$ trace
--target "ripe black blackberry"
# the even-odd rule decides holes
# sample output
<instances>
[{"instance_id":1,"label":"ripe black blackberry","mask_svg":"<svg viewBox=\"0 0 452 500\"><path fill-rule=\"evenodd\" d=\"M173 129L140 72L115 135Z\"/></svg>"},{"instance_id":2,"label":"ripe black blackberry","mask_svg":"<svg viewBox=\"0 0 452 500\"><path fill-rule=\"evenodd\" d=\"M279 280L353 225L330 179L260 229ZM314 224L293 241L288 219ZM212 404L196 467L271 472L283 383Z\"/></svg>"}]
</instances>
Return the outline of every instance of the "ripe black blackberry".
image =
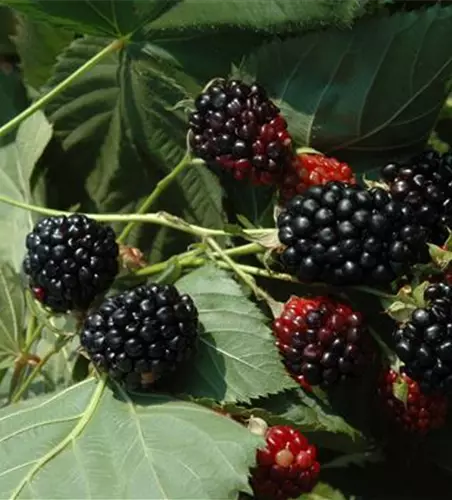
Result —
<instances>
[{"instance_id":1,"label":"ripe black blackberry","mask_svg":"<svg viewBox=\"0 0 452 500\"><path fill-rule=\"evenodd\" d=\"M399 325L394 334L395 344L395 350L400 359L405 363L405 373L412 379L418 382L422 391L428 394L436 392L446 394L452 394L452 287L444 283L437 283L429 286L424 293L424 298L426 302L426 307L416 309L411 316L410 320L404 324Z\"/></svg>"},{"instance_id":2,"label":"ripe black blackberry","mask_svg":"<svg viewBox=\"0 0 452 500\"><path fill-rule=\"evenodd\" d=\"M346 184L339 182L330 182L323 186L312 186L302 195L298 195L288 202L278 218L277 223L279 240L285 247L281 255L281 262L287 270L305 282L322 281L328 283L345 285L349 284L370 283L381 284L390 282L397 276L409 272L413 262L427 262L429 258L424 228L418 224L415 216L409 207L392 200L387 192L379 188L368 190L360 186Z\"/></svg>"},{"instance_id":3,"label":"ripe black blackberry","mask_svg":"<svg viewBox=\"0 0 452 500\"><path fill-rule=\"evenodd\" d=\"M129 389L144 388L151 384L164 373L175 369L177 365L188 357L194 347L197 336L198 324L198 312L192 300L188 295L180 295L174 286L153 284L149 286L140 286L132 290L106 299L99 309L86 319L80 337L81 343L95 366L101 371L106 372L112 379L125 384Z\"/></svg>"},{"instance_id":4,"label":"ripe black blackberry","mask_svg":"<svg viewBox=\"0 0 452 500\"><path fill-rule=\"evenodd\" d=\"M429 241L441 245L447 238L448 234L447 227L451 226L452 218L452 157L449 153L442 156L434 150L428 150L404 163L392 163L385 166L381 173L384 181L389 185L391 194L394 200L410 207L419 223L428 234Z\"/></svg>"},{"instance_id":5,"label":"ripe black blackberry","mask_svg":"<svg viewBox=\"0 0 452 500\"><path fill-rule=\"evenodd\" d=\"M255 184L273 184L279 182L292 161L291 138L287 130L287 125L278 108L267 96L265 90L256 83L249 85L237 80L226 81L218 79L207 90L198 96L195 102L196 110L189 116L190 134L190 145L195 155L206 161L207 165L216 165L229 171L237 180L250 179Z\"/></svg>"},{"instance_id":6,"label":"ripe black blackberry","mask_svg":"<svg viewBox=\"0 0 452 500\"><path fill-rule=\"evenodd\" d=\"M112 228L101 224L83 215L74 214L69 216L50 217L40 220L26 237L27 252L23 264L24 271L29 278L30 286L36 299L55 312L66 312L70 310L86 311L97 295L105 292L112 284L118 271L118 247L115 234Z\"/></svg>"},{"instance_id":7,"label":"ripe black blackberry","mask_svg":"<svg viewBox=\"0 0 452 500\"><path fill-rule=\"evenodd\" d=\"M282 314L273 322L273 332L277 340L276 344L282 356L288 372L305 388L316 385L330 386L341 380L360 375L363 371L368 356L367 333L361 314L355 312L348 306L337 302L327 297L305 298L293 297L285 304Z\"/></svg>"}]
</instances>

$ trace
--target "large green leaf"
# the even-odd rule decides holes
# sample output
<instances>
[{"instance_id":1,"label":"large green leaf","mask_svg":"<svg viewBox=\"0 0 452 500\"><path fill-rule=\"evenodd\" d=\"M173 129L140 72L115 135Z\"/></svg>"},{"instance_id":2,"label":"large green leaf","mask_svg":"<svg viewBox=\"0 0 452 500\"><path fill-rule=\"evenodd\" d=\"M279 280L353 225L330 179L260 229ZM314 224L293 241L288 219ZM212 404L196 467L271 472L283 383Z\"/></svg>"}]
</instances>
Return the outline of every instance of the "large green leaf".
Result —
<instances>
[{"instance_id":1,"label":"large green leaf","mask_svg":"<svg viewBox=\"0 0 452 500\"><path fill-rule=\"evenodd\" d=\"M297 2L282 0L254 0L245 2L241 0L230 0L226 2L219 0L143 0L114 0L107 2L100 0L72 0L68 2L64 0L3 0L4 3L31 15L87 33L117 36L129 34L133 32L141 39L144 31L145 36L172 37L175 32L188 31L198 34L200 30L217 30L224 27L250 28L254 30L281 32L298 28L332 24L347 25L357 16L363 13L368 0L343 0L339 2L332 0L301 1Z\"/></svg>"},{"instance_id":2,"label":"large green leaf","mask_svg":"<svg viewBox=\"0 0 452 500\"><path fill-rule=\"evenodd\" d=\"M61 188L58 193L49 191L48 205L67 207L81 202L83 209L105 211L134 211L152 190L159 179L173 168L184 155L186 143L186 121L183 111L174 109L174 105L200 86L177 66L156 57L150 45L130 44L123 53L109 56L60 95L47 110L55 128L56 137L62 141L63 154L59 160L49 164L48 185L58 184ZM153 210L164 208L189 220L210 227L221 227L223 223L220 186L214 175L203 166L193 166L183 172ZM57 84L108 43L108 40L90 37L75 41L61 57L55 69L55 76L49 83L49 88ZM135 244L138 239L142 250L150 250L149 236L155 234L147 230L135 235ZM139 240L143 235L147 237L147 244Z\"/></svg>"},{"instance_id":3,"label":"large green leaf","mask_svg":"<svg viewBox=\"0 0 452 500\"><path fill-rule=\"evenodd\" d=\"M19 355L22 344L26 311L25 297L21 280L9 264L2 263L0 266L0 369L13 365L15 358Z\"/></svg>"},{"instance_id":4,"label":"large green leaf","mask_svg":"<svg viewBox=\"0 0 452 500\"><path fill-rule=\"evenodd\" d=\"M51 137L52 129L42 112L37 112L22 123L17 132L16 139L0 148L0 194L18 201L27 203L31 201L30 185L29 180L35 165ZM0 241L0 262L10 262L16 270L20 269L24 253L24 237L33 225L31 213L0 202L0 233L2 237Z\"/></svg>"},{"instance_id":5,"label":"large green leaf","mask_svg":"<svg viewBox=\"0 0 452 500\"><path fill-rule=\"evenodd\" d=\"M15 55L15 49L14 44L11 39L15 32L16 28L16 21L14 13L10 8L2 6L0 9L0 55Z\"/></svg>"},{"instance_id":6,"label":"large green leaf","mask_svg":"<svg viewBox=\"0 0 452 500\"><path fill-rule=\"evenodd\" d=\"M26 83L37 89L38 89L50 78L57 56L74 38L74 33L68 30L54 26L44 22L37 22L24 15L19 15L17 21L16 33L13 38L19 56L23 76Z\"/></svg>"},{"instance_id":7,"label":"large green leaf","mask_svg":"<svg viewBox=\"0 0 452 500\"><path fill-rule=\"evenodd\" d=\"M11 119L28 105L28 99L18 70L11 64L4 61L0 67L0 98L2 105L0 112L0 125L2 125ZM1 143L3 143L12 138L10 135L8 138L2 138Z\"/></svg>"},{"instance_id":8,"label":"large green leaf","mask_svg":"<svg viewBox=\"0 0 452 500\"><path fill-rule=\"evenodd\" d=\"M0 439L3 451L0 461L0 498L48 499L98 498L121 499L125 498L218 499L236 499L239 490L247 490L247 473L254 460L255 448L261 444L261 440L235 422L203 407L158 395L153 395L134 401L121 391L115 395L101 383L88 380L51 396L41 397L5 409L0 412Z\"/></svg>"},{"instance_id":9,"label":"large green leaf","mask_svg":"<svg viewBox=\"0 0 452 500\"><path fill-rule=\"evenodd\" d=\"M351 30L328 29L281 41L276 41L261 48L244 64L244 68L261 82L280 103L297 142L331 154L352 155L361 169L372 163L411 153L425 144L446 97L452 70L452 8L436 7L426 10L360 20Z\"/></svg>"},{"instance_id":10,"label":"large green leaf","mask_svg":"<svg viewBox=\"0 0 452 500\"><path fill-rule=\"evenodd\" d=\"M267 319L246 295L241 287L225 271L217 269L214 265L208 265L189 274L177 282L178 288L192 296L199 311L200 321L202 325L197 353L184 374L175 380L175 390L189 394L195 397L205 397L220 401L248 401L253 398L281 391L295 385L286 373L275 346L271 331L267 325Z\"/></svg>"}]
</instances>

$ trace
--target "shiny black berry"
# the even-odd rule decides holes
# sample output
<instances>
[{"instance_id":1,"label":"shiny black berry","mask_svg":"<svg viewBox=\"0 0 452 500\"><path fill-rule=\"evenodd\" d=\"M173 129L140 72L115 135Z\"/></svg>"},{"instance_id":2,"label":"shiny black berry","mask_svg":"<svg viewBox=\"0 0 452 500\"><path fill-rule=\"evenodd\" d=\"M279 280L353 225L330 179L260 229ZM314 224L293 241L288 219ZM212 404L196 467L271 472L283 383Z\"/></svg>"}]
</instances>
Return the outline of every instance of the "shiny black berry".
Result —
<instances>
[{"instance_id":1,"label":"shiny black berry","mask_svg":"<svg viewBox=\"0 0 452 500\"><path fill-rule=\"evenodd\" d=\"M87 317L80 335L81 344L99 371L107 372L111 378L124 384L130 389L146 388L163 374L172 371L189 356L194 349L198 331L198 312L191 298L187 295L182 295L171 285L162 286L154 284L149 286L141 286L118 295L107 298L97 311Z\"/></svg>"},{"instance_id":2,"label":"shiny black berry","mask_svg":"<svg viewBox=\"0 0 452 500\"><path fill-rule=\"evenodd\" d=\"M249 179L255 184L274 184L280 181L292 162L292 141L287 129L287 125L279 110L267 96L265 90L257 84L249 85L237 80L217 80L202 94L195 101L196 110L189 116L190 144L194 154L204 160L211 166L218 166L228 171L238 180Z\"/></svg>"},{"instance_id":3,"label":"shiny black berry","mask_svg":"<svg viewBox=\"0 0 452 500\"><path fill-rule=\"evenodd\" d=\"M118 271L118 248L114 231L111 227L103 225L83 215L74 214L69 216L49 217L38 222L26 238L27 252L24 259L23 268L36 299L55 312L66 312L70 310L86 311L97 296L105 292L112 284Z\"/></svg>"},{"instance_id":4,"label":"shiny black berry","mask_svg":"<svg viewBox=\"0 0 452 500\"><path fill-rule=\"evenodd\" d=\"M395 350L400 359L405 363L406 373L421 386L426 393L437 393L452 394L451 378L452 374L452 288L444 283L437 283L428 287L424 293L425 307L414 310L409 321L399 326L394 333Z\"/></svg>"},{"instance_id":5,"label":"shiny black berry","mask_svg":"<svg viewBox=\"0 0 452 500\"><path fill-rule=\"evenodd\" d=\"M362 283L385 284L408 272L414 263L425 261L428 257L425 232L418 222L413 212L397 205L388 193L381 189L368 190L360 186L344 184L339 182L331 182L322 186L314 186L289 201L277 220L280 241L285 247L280 257L284 267L301 281L321 281L338 285L357 284Z\"/></svg>"}]
</instances>

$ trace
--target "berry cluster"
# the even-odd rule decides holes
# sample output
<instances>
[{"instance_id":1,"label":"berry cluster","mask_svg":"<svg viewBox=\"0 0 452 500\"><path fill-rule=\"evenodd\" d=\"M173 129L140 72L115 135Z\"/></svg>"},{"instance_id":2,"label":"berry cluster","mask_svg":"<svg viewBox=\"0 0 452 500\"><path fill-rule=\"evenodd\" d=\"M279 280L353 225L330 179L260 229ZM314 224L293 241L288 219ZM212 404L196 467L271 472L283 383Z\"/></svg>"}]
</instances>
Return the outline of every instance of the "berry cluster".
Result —
<instances>
[{"instance_id":1,"label":"berry cluster","mask_svg":"<svg viewBox=\"0 0 452 500\"><path fill-rule=\"evenodd\" d=\"M326 386L332 385L340 380L361 374L365 366L367 346L365 345L367 332L360 314L355 312L348 306L337 302L327 297L318 297L310 299L293 297L285 304L282 314L273 322L273 332L277 340L276 344L283 358L284 363L289 373L303 386L321 385Z\"/></svg>"},{"instance_id":2,"label":"berry cluster","mask_svg":"<svg viewBox=\"0 0 452 500\"><path fill-rule=\"evenodd\" d=\"M391 369L385 372L381 377L380 384L378 391L383 404L387 412L388 416L405 430L411 432L425 433L430 430L442 427L445 422L447 411L447 400L444 396L435 394L433 395L424 394L417 382L413 380L404 373L398 373ZM407 384L407 397L406 404L398 399L394 394L394 383L401 382Z\"/></svg>"},{"instance_id":3,"label":"berry cluster","mask_svg":"<svg viewBox=\"0 0 452 500\"><path fill-rule=\"evenodd\" d=\"M48 217L37 223L26 239L27 252L23 264L24 271L29 278L31 288L36 298L55 312L66 312L70 310L86 310L97 296L105 292L112 284L118 271L118 248L114 232L110 227L104 226L83 215L74 214L67 217Z\"/></svg>"},{"instance_id":4,"label":"berry cluster","mask_svg":"<svg viewBox=\"0 0 452 500\"><path fill-rule=\"evenodd\" d=\"M408 206L413 211L417 221L428 231L429 241L440 244L448 237L447 227L451 226L452 218L452 155L446 155L442 156L433 150L428 150L413 158L408 163L392 163L385 166L381 172L383 180L388 183L392 197L396 201Z\"/></svg>"},{"instance_id":5,"label":"berry cluster","mask_svg":"<svg viewBox=\"0 0 452 500\"><path fill-rule=\"evenodd\" d=\"M226 81L218 80L204 92L198 96L195 102L196 110L189 116L190 134L190 144L194 154L204 160L210 165L217 165L231 172L235 178L241 180L249 178L255 184L273 184L278 182L292 161L292 141L287 129L287 125L279 110L267 96L265 90L257 84L248 85L237 80Z\"/></svg>"},{"instance_id":6,"label":"berry cluster","mask_svg":"<svg viewBox=\"0 0 452 500\"><path fill-rule=\"evenodd\" d=\"M255 496L258 500L286 500L290 498L297 498L302 494L311 491L316 483L320 470L320 466L316 459L317 452L315 446L309 444L306 438L298 431L288 426L273 426L266 431L266 447L257 451L256 467L252 469L251 485Z\"/></svg>"},{"instance_id":7,"label":"berry cluster","mask_svg":"<svg viewBox=\"0 0 452 500\"><path fill-rule=\"evenodd\" d=\"M405 373L412 379L418 382L422 391L428 393L437 391L448 394L452 394L452 287L444 283L436 283L428 287L424 293L424 299L427 303L426 307L414 310L409 321L399 326L393 335L396 343L395 350L400 359L405 363Z\"/></svg>"},{"instance_id":8,"label":"berry cluster","mask_svg":"<svg viewBox=\"0 0 452 500\"><path fill-rule=\"evenodd\" d=\"M123 383L129 388L144 388L150 385L164 373L175 369L193 350L197 336L198 316L196 307L188 295L180 295L174 286L169 285L161 286L155 284L150 286L141 286L134 289L106 299L97 311L87 317L80 336L81 344L86 350L95 366L101 371L108 372L110 378Z\"/></svg>"},{"instance_id":9,"label":"berry cluster","mask_svg":"<svg viewBox=\"0 0 452 500\"><path fill-rule=\"evenodd\" d=\"M282 181L280 187L280 195L283 200L289 200L295 196L304 193L309 187L317 185L324 185L331 181L338 181L350 184L356 184L356 180L352 170L345 162L340 162L336 159L319 154L300 154L294 158L291 167L287 172Z\"/></svg>"},{"instance_id":10,"label":"berry cluster","mask_svg":"<svg viewBox=\"0 0 452 500\"><path fill-rule=\"evenodd\" d=\"M387 283L393 280L396 276L408 271L413 263L426 261L429 257L423 229L417 222L413 212L408 207L393 200L386 191L378 188L371 190L355 185L349 185L338 182L330 182L324 186L312 186L305 193L290 200L279 216L277 222L279 240L285 247L280 258L284 266L304 282L321 281L333 284Z\"/></svg>"}]
</instances>

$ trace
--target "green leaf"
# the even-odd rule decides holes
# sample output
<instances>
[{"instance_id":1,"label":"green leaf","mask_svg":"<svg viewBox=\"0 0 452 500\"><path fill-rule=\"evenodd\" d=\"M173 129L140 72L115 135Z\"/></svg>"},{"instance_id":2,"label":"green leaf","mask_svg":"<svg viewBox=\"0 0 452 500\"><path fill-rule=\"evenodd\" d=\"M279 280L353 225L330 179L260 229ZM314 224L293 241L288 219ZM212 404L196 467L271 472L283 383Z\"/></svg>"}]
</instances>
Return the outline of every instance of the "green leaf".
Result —
<instances>
[{"instance_id":1,"label":"green leaf","mask_svg":"<svg viewBox=\"0 0 452 500\"><path fill-rule=\"evenodd\" d=\"M27 203L31 202L30 183L30 178L34 167L51 137L52 130L42 112L37 112L22 123L17 132L15 140L0 148L0 194L18 201ZM28 212L0 202L0 234L8 237L3 237L0 242L0 262L10 262L16 270L20 270L24 252L24 239L33 224L32 215Z\"/></svg>"},{"instance_id":2,"label":"green leaf","mask_svg":"<svg viewBox=\"0 0 452 500\"><path fill-rule=\"evenodd\" d=\"M265 401L260 400L258 404L274 414L276 419L281 418L286 422L290 422L298 427L304 432L316 432L323 431L331 433L341 433L357 440L361 438L361 433L356 429L350 425L339 415L334 414L328 407L306 393L300 389L272 396ZM259 415L255 410L253 414Z\"/></svg>"},{"instance_id":3,"label":"green leaf","mask_svg":"<svg viewBox=\"0 0 452 500\"><path fill-rule=\"evenodd\" d=\"M13 269L9 263L0 263L0 364L9 358L11 366L14 360L20 353L22 344L26 309L25 297L22 283L19 275Z\"/></svg>"},{"instance_id":4,"label":"green leaf","mask_svg":"<svg viewBox=\"0 0 452 500\"><path fill-rule=\"evenodd\" d=\"M427 10L363 19L357 22L351 30L330 29L271 43L263 47L244 63L244 68L265 86L276 99L289 122L291 132L299 144L311 146L318 150L350 159L357 170L366 170L388 160L411 155L424 146L447 96L452 69L452 9L436 6Z\"/></svg>"},{"instance_id":5,"label":"green leaf","mask_svg":"<svg viewBox=\"0 0 452 500\"><path fill-rule=\"evenodd\" d=\"M178 281L177 285L180 290L191 295L199 311L199 315L202 326L197 353L183 377L178 376L175 385L177 391L186 393L196 397L204 397L226 402L241 401L245 402L257 397L281 391L295 385L286 373L275 346L271 331L267 325L268 320L251 300L247 298L239 284L230 277L228 273L212 265L208 265L193 272Z\"/></svg>"},{"instance_id":6,"label":"green leaf","mask_svg":"<svg viewBox=\"0 0 452 500\"><path fill-rule=\"evenodd\" d=\"M90 379L51 396L40 397L0 411L0 433L4 451L0 465L0 497L5 498L67 499L80 498L151 498L236 499L239 490L248 490L247 481L248 469L254 461L256 447L262 445L261 440L233 421L205 408L160 395L153 395L133 401L122 391L115 395L101 383Z\"/></svg>"},{"instance_id":7,"label":"green leaf","mask_svg":"<svg viewBox=\"0 0 452 500\"><path fill-rule=\"evenodd\" d=\"M145 3L141 0L113 0L109 3L99 0L84 1L73 0L69 3L63 0L3 0L4 3L37 18L42 19L80 31L93 34L120 36L135 32L135 36L172 37L175 33L188 32L198 33L202 30L216 30L233 27L280 33L297 29L332 24L344 26L363 13L368 0L343 0L339 2L332 0L316 0L316 2L287 2L283 0L255 0L247 2L240 0L230 0L226 2L211 0L200 2L196 0L149 0Z\"/></svg>"},{"instance_id":8,"label":"green leaf","mask_svg":"<svg viewBox=\"0 0 452 500\"><path fill-rule=\"evenodd\" d=\"M323 483L318 483L314 489L311 493L305 494L300 497L300 500L346 500L346 498L340 491L333 488L327 484Z\"/></svg>"},{"instance_id":9,"label":"green leaf","mask_svg":"<svg viewBox=\"0 0 452 500\"><path fill-rule=\"evenodd\" d=\"M89 211L114 212L134 212L161 177L169 173L185 154L187 121L182 112L173 106L192 91L199 88L197 83L179 68L154 56L153 46L132 44L121 54L111 55L59 95L47 110L50 119L54 124L56 137L62 141L62 156L49 164L46 174L48 189L47 205L64 208L82 202L82 209ZM165 209L190 221L209 227L222 227L223 221L221 188L215 176L203 165L192 165L180 175L152 209L153 211ZM48 87L53 87L105 46L109 40L89 37L74 42L61 56ZM165 230L163 241L156 239L156 232L146 228L135 232L129 242L140 247L142 251L154 251L154 258L169 256L175 249ZM62 188L57 192L49 188L55 184ZM160 242L164 248L155 255ZM62 162L67 166L61 170Z\"/></svg>"},{"instance_id":10,"label":"green leaf","mask_svg":"<svg viewBox=\"0 0 452 500\"><path fill-rule=\"evenodd\" d=\"M409 390L408 385L406 381L402 379L400 379L393 383L393 392L394 396L406 406L407 404Z\"/></svg>"},{"instance_id":11,"label":"green leaf","mask_svg":"<svg viewBox=\"0 0 452 500\"><path fill-rule=\"evenodd\" d=\"M14 34L16 30L16 19L13 11L9 8L4 6L0 6L0 55L15 55L15 48L14 44L11 39Z\"/></svg>"},{"instance_id":12,"label":"green leaf","mask_svg":"<svg viewBox=\"0 0 452 500\"><path fill-rule=\"evenodd\" d=\"M16 47L20 59L23 76L26 83L35 88L38 89L50 78L53 66L56 62L57 56L74 38L74 33L68 30L62 28L58 28L45 22L37 22L24 15L19 15L16 30L16 34L12 38Z\"/></svg>"},{"instance_id":13,"label":"green leaf","mask_svg":"<svg viewBox=\"0 0 452 500\"><path fill-rule=\"evenodd\" d=\"M19 71L12 65L5 61L0 65L0 98L2 105L0 112L0 125L3 125L11 119L28 105L28 100L25 89L23 85ZM1 139L0 144L6 143L5 138ZM11 135L7 139L12 140Z\"/></svg>"}]
</instances>

